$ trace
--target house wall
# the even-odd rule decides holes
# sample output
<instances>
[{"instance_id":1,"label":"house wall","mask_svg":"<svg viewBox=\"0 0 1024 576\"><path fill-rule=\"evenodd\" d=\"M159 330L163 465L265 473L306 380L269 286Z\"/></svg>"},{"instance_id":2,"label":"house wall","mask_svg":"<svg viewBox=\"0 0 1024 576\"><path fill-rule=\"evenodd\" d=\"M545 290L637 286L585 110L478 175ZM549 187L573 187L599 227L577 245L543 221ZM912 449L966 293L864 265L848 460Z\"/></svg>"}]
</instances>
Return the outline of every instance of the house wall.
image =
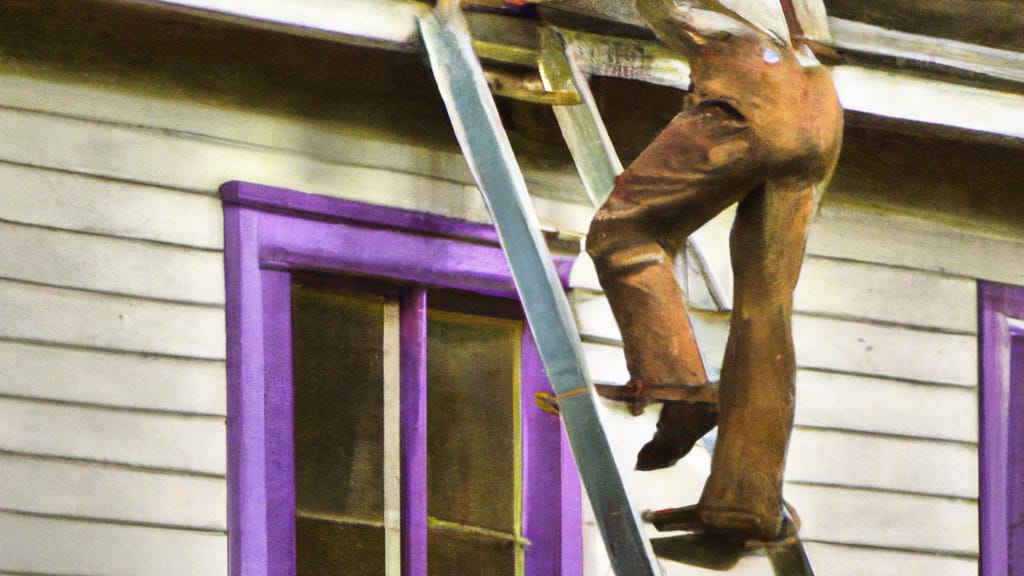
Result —
<instances>
[{"instance_id":1,"label":"house wall","mask_svg":"<svg viewBox=\"0 0 1024 576\"><path fill-rule=\"evenodd\" d=\"M0 397L0 573L226 574L224 325L221 208L215 192L223 181L238 179L483 221L487 214L459 156L331 125L130 90L6 66L0 72ZM1024 279L1006 263L1024 261L1024 244L956 230L889 213L827 203L816 223L797 300L797 348L801 371L787 496L800 511L814 564L822 574L975 574L977 552L976 277L1021 284ZM595 379L614 383L626 380L617 331L584 258L575 278L574 300ZM641 475L626 471L646 507L694 502L708 461L698 453L672 471ZM528 176L544 224L577 235L587 228L589 209L556 200L574 181L533 171ZM625 468L653 429L654 415L637 420L601 404ZM712 364L722 348L724 315L697 314ZM588 526L588 574L608 573L592 522Z\"/></svg>"},{"instance_id":2,"label":"house wall","mask_svg":"<svg viewBox=\"0 0 1024 576\"><path fill-rule=\"evenodd\" d=\"M79 574L226 574L225 406L223 232L218 185L234 178L306 191L441 213L479 222L488 217L460 156L398 143L344 135L337 127L166 98L4 70L0 72L0 329L0 573ZM576 230L585 225L587 211L555 201L537 201L545 225Z\"/></svg>"}]
</instances>

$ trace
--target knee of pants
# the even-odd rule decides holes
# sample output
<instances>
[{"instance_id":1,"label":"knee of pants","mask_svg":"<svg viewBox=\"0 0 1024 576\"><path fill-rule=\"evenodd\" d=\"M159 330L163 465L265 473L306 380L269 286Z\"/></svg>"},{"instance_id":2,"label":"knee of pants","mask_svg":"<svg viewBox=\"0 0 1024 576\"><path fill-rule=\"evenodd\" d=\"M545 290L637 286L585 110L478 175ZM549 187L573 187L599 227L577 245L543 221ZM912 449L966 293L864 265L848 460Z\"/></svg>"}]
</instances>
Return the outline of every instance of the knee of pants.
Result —
<instances>
[{"instance_id":1,"label":"knee of pants","mask_svg":"<svg viewBox=\"0 0 1024 576\"><path fill-rule=\"evenodd\" d=\"M602 245L591 250L588 241L588 251L594 260L597 271L600 276L629 274L652 265L662 265L667 263L668 255L661 245L652 241L642 241L629 243L610 243Z\"/></svg>"}]
</instances>

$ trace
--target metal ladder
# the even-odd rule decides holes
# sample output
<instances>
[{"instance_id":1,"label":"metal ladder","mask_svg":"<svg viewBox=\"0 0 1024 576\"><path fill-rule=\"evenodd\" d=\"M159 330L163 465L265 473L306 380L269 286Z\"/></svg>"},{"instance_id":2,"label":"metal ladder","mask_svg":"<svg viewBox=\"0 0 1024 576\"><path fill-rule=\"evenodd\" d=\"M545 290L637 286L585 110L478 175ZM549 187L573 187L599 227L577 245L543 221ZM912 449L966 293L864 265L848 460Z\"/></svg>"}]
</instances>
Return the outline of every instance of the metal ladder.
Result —
<instances>
[{"instance_id":1,"label":"metal ladder","mask_svg":"<svg viewBox=\"0 0 1024 576\"><path fill-rule=\"evenodd\" d=\"M524 310L554 392L558 395L561 414L573 453L614 569L619 576L654 576L659 573L652 547L642 531L639 517L631 506L595 406L590 379L583 356L581 342L571 310L556 273L520 169L516 161L481 66L473 50L466 22L457 4L441 1L434 12L421 19L421 32L437 83L460 145L475 180L483 194L511 268ZM609 175L598 166L586 169L595 176L595 182L588 184L588 189L610 191L614 174ZM552 63L556 80L567 64Z\"/></svg>"},{"instance_id":2,"label":"metal ladder","mask_svg":"<svg viewBox=\"0 0 1024 576\"><path fill-rule=\"evenodd\" d=\"M640 518L630 503L594 402L594 386L587 371L580 338L568 301L561 287L526 188L526 184L497 111L483 68L474 50L468 27L456 0L439 0L435 11L420 18L420 29L436 81L464 156L486 202L511 269L529 323L554 392L578 468L614 571L619 576L653 576L662 573L650 541L644 536ZM587 83L566 51L558 32L547 26L541 32L541 51L537 63L545 89L554 93L571 93L580 96L577 104L552 107L586 190L595 207L603 203L623 168L614 150ZM793 545L765 550L777 576L814 575L798 538ZM690 245L700 258L699 247ZM743 551L734 551L734 560Z\"/></svg>"}]
</instances>

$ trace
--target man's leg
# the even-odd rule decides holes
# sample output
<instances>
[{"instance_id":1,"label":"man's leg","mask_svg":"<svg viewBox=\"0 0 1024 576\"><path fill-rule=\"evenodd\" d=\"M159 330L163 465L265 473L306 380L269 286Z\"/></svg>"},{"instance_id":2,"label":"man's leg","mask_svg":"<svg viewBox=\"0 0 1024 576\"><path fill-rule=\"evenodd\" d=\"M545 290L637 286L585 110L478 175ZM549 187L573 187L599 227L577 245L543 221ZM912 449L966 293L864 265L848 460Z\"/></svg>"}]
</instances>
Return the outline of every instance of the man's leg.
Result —
<instances>
[{"instance_id":1,"label":"man's leg","mask_svg":"<svg viewBox=\"0 0 1024 576\"><path fill-rule=\"evenodd\" d=\"M709 530L734 532L764 540L775 538L781 529L782 481L793 416L796 366L791 331L792 295L798 278L814 203L814 191L809 185L771 183L740 201L731 237L731 251L735 276L734 307L719 392L719 431L710 475L698 506L701 520Z\"/></svg>"},{"instance_id":2,"label":"man's leg","mask_svg":"<svg viewBox=\"0 0 1024 576\"><path fill-rule=\"evenodd\" d=\"M731 109L707 103L680 114L618 179L615 189L594 218L587 240L587 249L595 261L598 274L622 334L631 381L642 397L643 386L698 386L706 384L707 377L671 263L673 253L695 229L754 188L762 177L760 160L751 151L752 137L746 123Z\"/></svg>"}]
</instances>

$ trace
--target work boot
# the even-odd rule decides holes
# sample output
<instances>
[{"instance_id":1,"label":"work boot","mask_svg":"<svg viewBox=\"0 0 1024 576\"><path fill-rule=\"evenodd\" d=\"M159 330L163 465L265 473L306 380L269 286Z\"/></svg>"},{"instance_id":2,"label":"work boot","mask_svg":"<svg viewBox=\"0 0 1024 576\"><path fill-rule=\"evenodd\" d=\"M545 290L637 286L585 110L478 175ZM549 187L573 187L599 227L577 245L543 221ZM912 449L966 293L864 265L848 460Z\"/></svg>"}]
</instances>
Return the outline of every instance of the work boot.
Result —
<instances>
[{"instance_id":1,"label":"work boot","mask_svg":"<svg viewBox=\"0 0 1024 576\"><path fill-rule=\"evenodd\" d=\"M690 452L695 443L717 425L718 414L716 405L711 403L671 402L664 402L657 426L657 430L652 439L640 451L637 458L636 470L646 471L670 467Z\"/></svg>"}]
</instances>

